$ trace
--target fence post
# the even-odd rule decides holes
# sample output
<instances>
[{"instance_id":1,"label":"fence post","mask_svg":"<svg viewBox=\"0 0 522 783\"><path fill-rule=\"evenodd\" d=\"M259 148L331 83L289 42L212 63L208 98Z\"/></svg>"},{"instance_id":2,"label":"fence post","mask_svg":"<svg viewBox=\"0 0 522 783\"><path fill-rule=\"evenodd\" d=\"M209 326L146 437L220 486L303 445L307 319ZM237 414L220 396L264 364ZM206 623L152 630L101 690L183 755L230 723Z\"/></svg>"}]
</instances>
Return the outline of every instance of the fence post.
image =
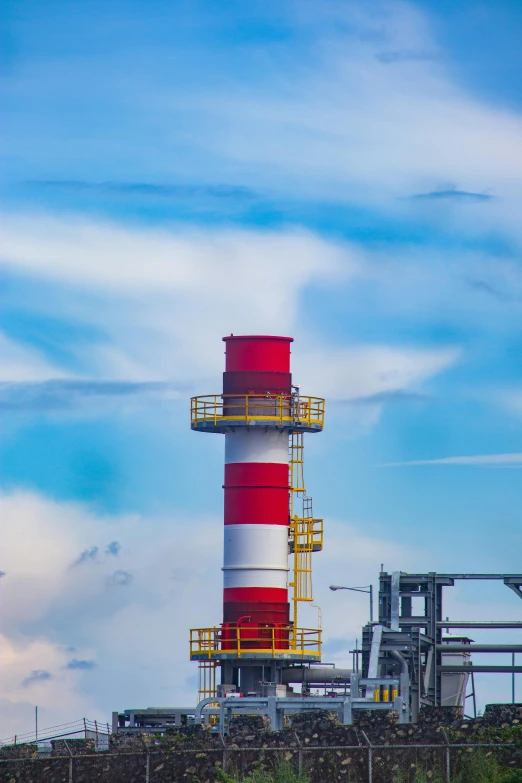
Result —
<instances>
[{"instance_id":1,"label":"fence post","mask_svg":"<svg viewBox=\"0 0 522 783\"><path fill-rule=\"evenodd\" d=\"M361 733L364 739L368 746L368 783L373 783L373 749L370 741L365 732L361 730Z\"/></svg>"},{"instance_id":2,"label":"fence post","mask_svg":"<svg viewBox=\"0 0 522 783\"><path fill-rule=\"evenodd\" d=\"M441 732L443 736L445 743L445 765L446 779L446 783L451 783L451 769L450 746L449 741L444 727L441 727Z\"/></svg>"},{"instance_id":3,"label":"fence post","mask_svg":"<svg viewBox=\"0 0 522 783\"><path fill-rule=\"evenodd\" d=\"M149 748L146 743L142 734L140 737L144 746L146 754L145 780L145 783L150 783L150 755Z\"/></svg>"},{"instance_id":4,"label":"fence post","mask_svg":"<svg viewBox=\"0 0 522 783\"><path fill-rule=\"evenodd\" d=\"M222 770L224 774L226 771L227 760L226 745L223 736L220 730L219 735L223 747L222 764Z\"/></svg>"},{"instance_id":5,"label":"fence post","mask_svg":"<svg viewBox=\"0 0 522 783\"><path fill-rule=\"evenodd\" d=\"M69 754L69 783L73 783L73 755L71 750L68 744L66 739L64 739L64 743Z\"/></svg>"},{"instance_id":6,"label":"fence post","mask_svg":"<svg viewBox=\"0 0 522 783\"><path fill-rule=\"evenodd\" d=\"M297 734L297 732L294 732L297 744L299 749L298 752L298 769L299 777L301 778L303 770L302 757L302 745Z\"/></svg>"}]
</instances>

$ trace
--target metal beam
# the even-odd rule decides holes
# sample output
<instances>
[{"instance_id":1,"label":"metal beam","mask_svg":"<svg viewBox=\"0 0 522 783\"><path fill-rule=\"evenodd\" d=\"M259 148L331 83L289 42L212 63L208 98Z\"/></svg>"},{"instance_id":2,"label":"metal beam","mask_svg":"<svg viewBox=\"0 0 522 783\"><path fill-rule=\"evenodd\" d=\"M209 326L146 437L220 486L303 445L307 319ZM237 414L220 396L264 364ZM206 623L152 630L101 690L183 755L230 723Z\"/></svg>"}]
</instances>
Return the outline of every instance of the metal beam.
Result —
<instances>
[{"instance_id":1,"label":"metal beam","mask_svg":"<svg viewBox=\"0 0 522 783\"><path fill-rule=\"evenodd\" d=\"M520 598L522 598L522 588L521 590L522 583L522 579L519 577L506 577L504 580L504 584L514 592Z\"/></svg>"},{"instance_id":2,"label":"metal beam","mask_svg":"<svg viewBox=\"0 0 522 783\"><path fill-rule=\"evenodd\" d=\"M425 616L412 616L410 617L400 617L399 622L399 626L422 626L426 627L429 623L429 619Z\"/></svg>"},{"instance_id":3,"label":"metal beam","mask_svg":"<svg viewBox=\"0 0 522 783\"><path fill-rule=\"evenodd\" d=\"M390 622L390 629L393 631L399 631L400 629L399 625L400 605L400 571L393 571L391 579L391 592L390 615L391 613Z\"/></svg>"},{"instance_id":4,"label":"metal beam","mask_svg":"<svg viewBox=\"0 0 522 783\"><path fill-rule=\"evenodd\" d=\"M459 652L482 653L522 653L522 645L511 644L495 644L491 645L485 644L462 644L444 643L436 646L437 650L447 653Z\"/></svg>"},{"instance_id":5,"label":"metal beam","mask_svg":"<svg viewBox=\"0 0 522 783\"><path fill-rule=\"evenodd\" d=\"M522 673L522 666L516 666L508 665L504 666L486 665L456 665L446 664L439 667L439 670L443 673L447 672L470 673Z\"/></svg>"},{"instance_id":6,"label":"metal beam","mask_svg":"<svg viewBox=\"0 0 522 783\"><path fill-rule=\"evenodd\" d=\"M373 627L371 647L368 671L368 678L376 678L379 673L379 661L383 631L383 625L375 625Z\"/></svg>"},{"instance_id":7,"label":"metal beam","mask_svg":"<svg viewBox=\"0 0 522 783\"><path fill-rule=\"evenodd\" d=\"M522 574L437 574L438 577L460 580L504 580L508 579L517 580L522 584Z\"/></svg>"},{"instance_id":8,"label":"metal beam","mask_svg":"<svg viewBox=\"0 0 522 783\"><path fill-rule=\"evenodd\" d=\"M522 621L440 621L437 626L444 628L490 628L494 629L505 628L522 628ZM404 624L414 625L414 622L409 622ZM417 618L406 618L409 620L417 620ZM425 618L418 618L420 619L425 621Z\"/></svg>"},{"instance_id":9,"label":"metal beam","mask_svg":"<svg viewBox=\"0 0 522 783\"><path fill-rule=\"evenodd\" d=\"M474 574L470 573L465 573L443 574L438 572L435 575L437 580L506 580L504 579L518 580L522 585L522 574L490 574L478 573ZM430 574L407 574L401 573L400 578L403 583L427 582Z\"/></svg>"}]
</instances>

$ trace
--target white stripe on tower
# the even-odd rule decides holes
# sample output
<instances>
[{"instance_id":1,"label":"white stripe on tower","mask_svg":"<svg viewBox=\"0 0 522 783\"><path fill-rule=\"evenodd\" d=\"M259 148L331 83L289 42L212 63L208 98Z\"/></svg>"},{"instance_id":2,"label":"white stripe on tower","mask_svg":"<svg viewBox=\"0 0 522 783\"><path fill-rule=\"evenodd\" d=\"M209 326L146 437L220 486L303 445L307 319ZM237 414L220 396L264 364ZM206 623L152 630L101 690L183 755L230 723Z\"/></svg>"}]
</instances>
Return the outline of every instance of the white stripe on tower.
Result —
<instances>
[{"instance_id":1,"label":"white stripe on tower","mask_svg":"<svg viewBox=\"0 0 522 783\"><path fill-rule=\"evenodd\" d=\"M225 464L236 463L275 463L288 465L289 457L289 439L288 432L284 432L268 430L264 431L251 428L244 428L225 434Z\"/></svg>"},{"instance_id":2,"label":"white stripe on tower","mask_svg":"<svg viewBox=\"0 0 522 783\"><path fill-rule=\"evenodd\" d=\"M224 541L224 587L263 587L287 589L288 558L288 530L286 526L261 524L249 525L241 524L225 526Z\"/></svg>"}]
</instances>

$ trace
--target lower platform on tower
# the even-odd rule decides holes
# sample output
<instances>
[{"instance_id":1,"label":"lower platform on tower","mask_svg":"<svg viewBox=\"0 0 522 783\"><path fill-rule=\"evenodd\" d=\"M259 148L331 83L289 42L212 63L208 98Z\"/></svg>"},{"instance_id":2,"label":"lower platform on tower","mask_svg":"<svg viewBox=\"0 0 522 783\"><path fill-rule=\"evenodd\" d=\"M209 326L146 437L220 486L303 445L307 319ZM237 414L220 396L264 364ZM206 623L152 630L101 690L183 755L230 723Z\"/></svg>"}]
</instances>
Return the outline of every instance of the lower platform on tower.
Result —
<instances>
[{"instance_id":1,"label":"lower platform on tower","mask_svg":"<svg viewBox=\"0 0 522 783\"><path fill-rule=\"evenodd\" d=\"M232 628L215 627L190 630L190 660L205 660L224 661L261 659L289 661L318 661L321 657L321 631L317 629L302 629L291 626L283 627L253 626L253 624Z\"/></svg>"}]
</instances>

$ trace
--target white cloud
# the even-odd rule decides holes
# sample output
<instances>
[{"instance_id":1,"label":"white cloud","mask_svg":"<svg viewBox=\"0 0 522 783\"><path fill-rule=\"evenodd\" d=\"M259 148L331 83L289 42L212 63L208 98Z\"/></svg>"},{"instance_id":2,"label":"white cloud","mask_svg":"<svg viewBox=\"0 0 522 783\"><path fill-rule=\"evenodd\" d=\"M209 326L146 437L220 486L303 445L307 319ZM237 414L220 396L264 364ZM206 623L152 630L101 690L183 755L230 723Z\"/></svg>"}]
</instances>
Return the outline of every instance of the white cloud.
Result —
<instances>
[{"instance_id":1,"label":"white cloud","mask_svg":"<svg viewBox=\"0 0 522 783\"><path fill-rule=\"evenodd\" d=\"M323 286L345 284L369 274L363 255L355 246L327 241L303 231L272 232L182 229L177 233L103 223L46 217L11 217L7 222L5 243L7 263L18 269L61 282L69 283L72 298L79 296L77 286L88 287L99 298L94 315L91 304L90 317L103 324L109 339L102 343L80 345L76 350L87 375L107 379L176 381L211 391L210 383L218 384L223 362L220 335L231 333L288 333L296 335L300 349L294 353L294 375L313 393L344 400L413 387L455 363L458 358L458 349L414 349L373 345L343 349L327 348L310 330L300 304L302 293L313 284L319 297Z\"/></svg>"},{"instance_id":2,"label":"white cloud","mask_svg":"<svg viewBox=\"0 0 522 783\"><path fill-rule=\"evenodd\" d=\"M130 228L108 223L98 224L82 219L13 216L7 220L4 242L6 263L16 269L70 285L86 287L99 297L95 316L104 326L109 338L97 346L82 347L84 363L92 374L108 378L123 377L127 380L176 379L193 380L217 376L222 368L221 336L230 332L285 333L292 330L297 321L299 295L306 286L350 278L357 274L358 264L353 248L325 241L305 231L260 232L241 230L180 230L176 233L144 228ZM85 319L94 318L91 308L79 306ZM77 306L70 315L79 316ZM61 312L68 311L64 301Z\"/></svg>"},{"instance_id":3,"label":"white cloud","mask_svg":"<svg viewBox=\"0 0 522 783\"><path fill-rule=\"evenodd\" d=\"M97 706L92 694L83 692L81 678L78 673L65 668L72 655L65 646L42 637L33 639L13 639L0 633L0 665L3 673L0 688L0 740L34 730L35 704L39 709L39 723L40 729L88 717L92 720L107 722L107 714Z\"/></svg>"},{"instance_id":4,"label":"white cloud","mask_svg":"<svg viewBox=\"0 0 522 783\"><path fill-rule=\"evenodd\" d=\"M175 232L156 228L136 228L108 222L97 223L81 217L67 219L49 216L12 215L5 218L3 256L7 265L42 277L119 292L177 292L186 295L199 295L203 300L243 298L245 311L251 306L264 308L269 314L279 308L281 296L286 298L314 279L354 274L357 267L349 248L322 240L312 233L302 230L269 231L183 228Z\"/></svg>"},{"instance_id":5,"label":"white cloud","mask_svg":"<svg viewBox=\"0 0 522 783\"><path fill-rule=\"evenodd\" d=\"M309 353L305 350L296 357L296 366L309 386L320 384L322 395L333 400L354 400L390 392L414 388L425 380L445 370L455 364L460 355L459 349L419 349L395 348L382 345L368 345L336 350L325 350Z\"/></svg>"},{"instance_id":6,"label":"white cloud","mask_svg":"<svg viewBox=\"0 0 522 783\"><path fill-rule=\"evenodd\" d=\"M134 705L194 703L195 699L197 667L188 661L188 628L219 623L221 612L220 592L222 555L222 520L183 515L174 518L98 517L77 504L57 503L37 495L19 492L1 497L0 565L5 574L2 580L2 660L0 737L31 729L33 704L41 706L41 726L82 718L108 719L111 711ZM94 660L97 666L90 671L65 669L68 659ZM117 539L122 547L117 556L105 553L108 544ZM115 571L131 575L129 579L113 579ZM34 672L46 672L50 677L34 676ZM93 556L78 558L85 550Z\"/></svg>"},{"instance_id":7,"label":"white cloud","mask_svg":"<svg viewBox=\"0 0 522 783\"><path fill-rule=\"evenodd\" d=\"M201 112L208 119L193 129L200 144L236 164L238 171L248 166L258 182L289 193L336 196L351 201L385 203L391 197L432 190L442 183L457 182L462 189L480 192L491 190L500 197L517 199L522 178L522 164L519 152L522 145L522 119L519 114L484 104L454 83L454 78L434 40L427 17L408 3L390 3L373 8L351 3L349 19L344 8L317 16L312 47L306 58L289 60L276 52L272 70L265 68L263 81L258 87L238 74L229 77L226 100L214 90L212 95L199 91L183 97L165 92L160 96L167 116L180 97L186 109ZM514 212L494 208L496 221L506 220L514 230ZM464 210L470 225L478 210ZM154 108L159 106L160 97L153 94Z\"/></svg>"}]
</instances>

